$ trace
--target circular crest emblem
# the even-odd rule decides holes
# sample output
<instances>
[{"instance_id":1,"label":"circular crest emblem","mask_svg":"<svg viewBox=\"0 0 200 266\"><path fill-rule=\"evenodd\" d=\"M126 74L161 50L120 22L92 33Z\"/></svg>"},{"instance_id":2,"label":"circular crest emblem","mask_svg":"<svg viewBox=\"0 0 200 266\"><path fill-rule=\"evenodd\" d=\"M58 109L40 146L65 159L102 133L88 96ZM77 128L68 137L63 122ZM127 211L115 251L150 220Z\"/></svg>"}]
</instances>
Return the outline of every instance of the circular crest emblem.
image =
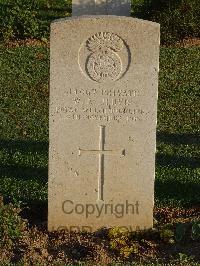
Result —
<instances>
[{"instance_id":1,"label":"circular crest emblem","mask_svg":"<svg viewBox=\"0 0 200 266\"><path fill-rule=\"evenodd\" d=\"M102 82L106 82L118 80L122 75L124 71L123 63L121 58L124 56L123 51L124 50L127 57L127 49L123 40L117 35L112 33L106 32L101 32L94 35L88 39L79 52L79 64L82 70L94 81L102 83ZM84 57L83 50L86 52L87 56ZM84 60L85 58L85 67L83 64ZM125 62L127 61L125 58Z\"/></svg>"}]
</instances>

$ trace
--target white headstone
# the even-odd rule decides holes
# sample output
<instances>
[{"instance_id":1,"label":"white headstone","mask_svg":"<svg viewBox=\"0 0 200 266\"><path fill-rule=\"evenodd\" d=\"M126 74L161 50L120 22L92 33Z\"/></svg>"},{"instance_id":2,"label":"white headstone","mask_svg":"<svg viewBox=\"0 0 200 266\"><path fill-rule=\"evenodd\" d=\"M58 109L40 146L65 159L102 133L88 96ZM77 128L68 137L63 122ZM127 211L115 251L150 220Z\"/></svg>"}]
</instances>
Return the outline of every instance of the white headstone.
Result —
<instances>
[{"instance_id":1,"label":"white headstone","mask_svg":"<svg viewBox=\"0 0 200 266\"><path fill-rule=\"evenodd\" d=\"M74 16L89 15L111 15L126 16L130 16L131 10L131 1L129 0L73 0L72 3L72 15Z\"/></svg>"},{"instance_id":2,"label":"white headstone","mask_svg":"<svg viewBox=\"0 0 200 266\"><path fill-rule=\"evenodd\" d=\"M93 231L103 227L110 227L114 226L125 227L131 231L139 229L149 228L153 226L154 185L155 167L156 132L158 81L159 51L159 25L151 22L125 17L115 16L94 16L57 20L51 26L50 108L50 117L49 180L49 209L48 226L49 230L57 230L61 229L81 231L85 230Z\"/></svg>"}]
</instances>

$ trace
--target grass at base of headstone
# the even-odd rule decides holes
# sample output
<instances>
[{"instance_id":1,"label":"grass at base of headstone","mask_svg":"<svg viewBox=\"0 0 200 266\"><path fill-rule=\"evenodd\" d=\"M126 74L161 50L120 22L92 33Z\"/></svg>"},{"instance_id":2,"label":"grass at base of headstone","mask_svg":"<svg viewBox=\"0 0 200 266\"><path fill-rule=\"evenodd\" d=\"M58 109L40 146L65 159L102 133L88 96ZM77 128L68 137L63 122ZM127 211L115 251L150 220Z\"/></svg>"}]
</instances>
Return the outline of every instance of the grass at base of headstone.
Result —
<instances>
[{"instance_id":1,"label":"grass at base of headstone","mask_svg":"<svg viewBox=\"0 0 200 266\"><path fill-rule=\"evenodd\" d=\"M197 265L200 260L199 248L200 234L199 228L200 223L199 217L196 212L194 217L186 217L183 213L179 213L177 217L174 216L175 213L170 213L168 221L162 221L162 215L158 216L159 222L155 225L154 229L140 232L130 232L124 228L116 227L100 230L94 233L61 231L59 232L47 232L46 228L42 225L38 226L29 226L26 220L22 219L20 215L20 208L17 208L11 204L4 204L0 196L0 257L1 265L78 265L145 265Z\"/></svg>"},{"instance_id":2,"label":"grass at base of headstone","mask_svg":"<svg viewBox=\"0 0 200 266\"><path fill-rule=\"evenodd\" d=\"M49 77L49 50L44 47L20 47L12 49L0 47L0 64L1 68L0 77L1 98L0 119L0 192L6 201L19 202L30 207L43 208L47 203L48 161L48 111L49 91L48 87ZM199 107L200 73L199 69L200 49L196 48L185 49L177 48L161 48L158 114L157 147L156 174L156 206L168 206L189 207L200 204L200 148L199 133L200 118Z\"/></svg>"}]
</instances>

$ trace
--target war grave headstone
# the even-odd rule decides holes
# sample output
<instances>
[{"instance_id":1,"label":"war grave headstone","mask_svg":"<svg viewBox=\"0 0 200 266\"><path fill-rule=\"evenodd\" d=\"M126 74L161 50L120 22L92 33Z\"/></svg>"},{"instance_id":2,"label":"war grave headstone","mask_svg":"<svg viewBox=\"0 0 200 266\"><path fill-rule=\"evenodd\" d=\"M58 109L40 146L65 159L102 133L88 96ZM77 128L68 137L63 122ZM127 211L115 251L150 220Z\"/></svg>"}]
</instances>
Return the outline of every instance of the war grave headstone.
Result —
<instances>
[{"instance_id":1,"label":"war grave headstone","mask_svg":"<svg viewBox=\"0 0 200 266\"><path fill-rule=\"evenodd\" d=\"M147 229L153 226L154 187L155 169L156 131L158 87L159 55L159 24L129 17L127 11L122 10L122 14L128 16L120 16L120 8L118 4L111 12L119 16L102 15L101 4L94 2L95 11L87 8L87 1L82 1L81 6L85 12L80 12L80 7L77 0L73 4L74 14L95 14L99 16L80 16L58 20L52 23L50 43L51 48L50 81L49 173L48 229L51 231L64 229L70 231L94 231L103 227L124 227L131 231ZM129 7L130 1L125 1Z\"/></svg>"}]
</instances>

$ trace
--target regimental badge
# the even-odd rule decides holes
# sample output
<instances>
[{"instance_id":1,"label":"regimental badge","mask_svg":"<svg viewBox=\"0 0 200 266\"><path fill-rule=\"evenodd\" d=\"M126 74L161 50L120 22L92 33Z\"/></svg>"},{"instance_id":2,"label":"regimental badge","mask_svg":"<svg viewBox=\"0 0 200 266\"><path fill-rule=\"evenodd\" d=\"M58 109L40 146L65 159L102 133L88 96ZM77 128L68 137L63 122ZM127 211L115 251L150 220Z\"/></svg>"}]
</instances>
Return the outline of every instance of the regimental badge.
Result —
<instances>
[{"instance_id":1,"label":"regimental badge","mask_svg":"<svg viewBox=\"0 0 200 266\"><path fill-rule=\"evenodd\" d=\"M124 43L120 37L115 34L107 32L100 32L88 39L86 45L91 54L90 54L86 63L86 69L89 76L95 81L101 82L105 82L110 80L114 80L118 79L122 70L122 62L119 55L116 53L123 49Z\"/></svg>"}]
</instances>

